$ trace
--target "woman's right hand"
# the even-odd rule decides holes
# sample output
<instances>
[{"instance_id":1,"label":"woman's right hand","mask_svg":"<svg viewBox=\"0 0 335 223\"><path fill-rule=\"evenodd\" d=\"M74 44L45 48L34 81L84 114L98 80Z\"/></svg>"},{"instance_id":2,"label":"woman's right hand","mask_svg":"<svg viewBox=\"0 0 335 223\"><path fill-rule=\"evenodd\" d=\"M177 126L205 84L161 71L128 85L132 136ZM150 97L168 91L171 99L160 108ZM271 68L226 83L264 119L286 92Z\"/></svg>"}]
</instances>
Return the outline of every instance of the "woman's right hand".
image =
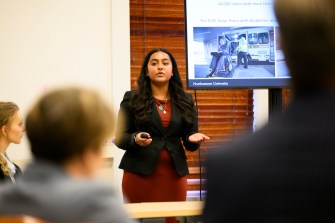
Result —
<instances>
[{"instance_id":1,"label":"woman's right hand","mask_svg":"<svg viewBox=\"0 0 335 223\"><path fill-rule=\"evenodd\" d=\"M135 138L135 143L140 146L143 147L145 147L149 145L152 141L152 139L149 133L145 132L139 132L135 135L134 140Z\"/></svg>"}]
</instances>

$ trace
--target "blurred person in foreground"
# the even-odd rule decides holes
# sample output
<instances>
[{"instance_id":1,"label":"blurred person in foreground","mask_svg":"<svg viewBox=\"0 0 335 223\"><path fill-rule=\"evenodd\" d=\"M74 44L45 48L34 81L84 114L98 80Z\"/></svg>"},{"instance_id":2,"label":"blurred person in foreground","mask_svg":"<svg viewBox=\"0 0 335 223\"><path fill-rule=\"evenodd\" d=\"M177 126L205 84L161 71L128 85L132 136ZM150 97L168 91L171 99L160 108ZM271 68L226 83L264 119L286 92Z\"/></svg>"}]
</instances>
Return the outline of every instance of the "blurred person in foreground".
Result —
<instances>
[{"instance_id":1,"label":"blurred person in foreground","mask_svg":"<svg viewBox=\"0 0 335 223\"><path fill-rule=\"evenodd\" d=\"M16 104L12 102L8 102L0 101L0 130L1 128L0 135L0 182L8 182L15 183L17 178L22 175L22 171L21 171L20 167L13 162L11 160L6 153L8 148L11 143L17 144L21 143L21 140L24 133L23 119L20 112L19 108Z\"/></svg>"},{"instance_id":2,"label":"blurred person in foreground","mask_svg":"<svg viewBox=\"0 0 335 223\"><path fill-rule=\"evenodd\" d=\"M294 96L287 110L270 121L268 125L252 135L246 136L237 141L232 142L229 146L221 146L208 152L207 169L208 178L207 185L208 194L204 211L204 219L205 223L233 222L335 222L335 216L333 210L335 198L335 117L335 67L333 62L335 49L335 0L276 0L274 4L276 17L279 23L282 44L287 63L291 73Z\"/></svg>"},{"instance_id":3,"label":"blurred person in foreground","mask_svg":"<svg viewBox=\"0 0 335 223\"><path fill-rule=\"evenodd\" d=\"M26 118L26 129L34 160L26 169L24 174L15 185L9 185L0 188L0 215L28 215L52 222L106 222L123 223L132 222L123 208L122 203L110 185L94 178L101 168L103 163L102 152L102 146L106 139L111 136L114 125L113 114L110 108L97 93L91 90L73 87L54 90L41 97L29 112Z\"/></svg>"}]
</instances>

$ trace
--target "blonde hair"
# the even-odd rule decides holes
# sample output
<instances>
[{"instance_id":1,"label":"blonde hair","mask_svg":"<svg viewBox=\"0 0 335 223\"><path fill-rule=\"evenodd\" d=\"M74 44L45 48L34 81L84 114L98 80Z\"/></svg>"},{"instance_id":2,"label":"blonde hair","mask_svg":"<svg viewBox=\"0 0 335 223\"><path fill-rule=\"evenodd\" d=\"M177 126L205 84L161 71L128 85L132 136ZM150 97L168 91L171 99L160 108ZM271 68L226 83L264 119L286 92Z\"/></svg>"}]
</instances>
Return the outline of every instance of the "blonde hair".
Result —
<instances>
[{"instance_id":1,"label":"blonde hair","mask_svg":"<svg viewBox=\"0 0 335 223\"><path fill-rule=\"evenodd\" d=\"M0 156L0 162L1 170L5 176L10 176L10 171L8 163L6 159L1 155Z\"/></svg>"},{"instance_id":2,"label":"blonde hair","mask_svg":"<svg viewBox=\"0 0 335 223\"><path fill-rule=\"evenodd\" d=\"M9 123L10 123L11 119L19 109L19 108L15 103L11 102L6 102L0 101L0 129L3 129L1 128ZM5 176L9 176L10 172L10 171L7 160L2 156L0 154L0 166L1 170ZM0 137L0 141L2 137L4 137L1 130Z\"/></svg>"},{"instance_id":3,"label":"blonde hair","mask_svg":"<svg viewBox=\"0 0 335 223\"><path fill-rule=\"evenodd\" d=\"M19 109L19 108L15 103L11 102L4 102L0 101L0 128L1 128L9 123L11 118L12 118Z\"/></svg>"}]
</instances>

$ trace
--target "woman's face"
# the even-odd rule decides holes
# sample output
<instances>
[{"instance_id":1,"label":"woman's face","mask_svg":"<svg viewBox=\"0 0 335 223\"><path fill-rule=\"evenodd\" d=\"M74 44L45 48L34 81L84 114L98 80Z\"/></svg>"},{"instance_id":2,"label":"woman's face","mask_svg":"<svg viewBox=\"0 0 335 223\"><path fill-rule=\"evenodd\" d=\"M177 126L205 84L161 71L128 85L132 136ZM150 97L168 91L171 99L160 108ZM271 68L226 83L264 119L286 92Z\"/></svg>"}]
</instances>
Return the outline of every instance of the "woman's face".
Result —
<instances>
[{"instance_id":1,"label":"woman's face","mask_svg":"<svg viewBox=\"0 0 335 223\"><path fill-rule=\"evenodd\" d=\"M150 58L147 67L147 77L148 75L151 81L151 82L156 84L163 83L168 83L170 79L173 74L173 67L169 55L164 52L159 51L154 53L153 53Z\"/></svg>"},{"instance_id":2,"label":"woman's face","mask_svg":"<svg viewBox=\"0 0 335 223\"><path fill-rule=\"evenodd\" d=\"M2 127L2 132L5 136L5 139L9 142L7 143L12 143L19 144L21 141L21 139L25 130L23 124L23 120L21 115L19 111L17 111L10 119L7 125Z\"/></svg>"}]
</instances>

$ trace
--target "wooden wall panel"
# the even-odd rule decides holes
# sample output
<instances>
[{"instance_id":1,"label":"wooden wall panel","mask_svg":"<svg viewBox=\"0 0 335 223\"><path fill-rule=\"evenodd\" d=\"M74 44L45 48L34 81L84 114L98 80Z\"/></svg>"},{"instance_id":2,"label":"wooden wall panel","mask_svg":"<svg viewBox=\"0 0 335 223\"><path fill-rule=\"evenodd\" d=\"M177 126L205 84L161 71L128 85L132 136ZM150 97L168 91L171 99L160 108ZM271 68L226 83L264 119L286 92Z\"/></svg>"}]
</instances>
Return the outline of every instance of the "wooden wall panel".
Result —
<instances>
[{"instance_id":1,"label":"wooden wall panel","mask_svg":"<svg viewBox=\"0 0 335 223\"><path fill-rule=\"evenodd\" d=\"M292 89L286 88L282 90L282 106L283 110L285 110L289 104L293 96L293 92Z\"/></svg>"}]
</instances>

